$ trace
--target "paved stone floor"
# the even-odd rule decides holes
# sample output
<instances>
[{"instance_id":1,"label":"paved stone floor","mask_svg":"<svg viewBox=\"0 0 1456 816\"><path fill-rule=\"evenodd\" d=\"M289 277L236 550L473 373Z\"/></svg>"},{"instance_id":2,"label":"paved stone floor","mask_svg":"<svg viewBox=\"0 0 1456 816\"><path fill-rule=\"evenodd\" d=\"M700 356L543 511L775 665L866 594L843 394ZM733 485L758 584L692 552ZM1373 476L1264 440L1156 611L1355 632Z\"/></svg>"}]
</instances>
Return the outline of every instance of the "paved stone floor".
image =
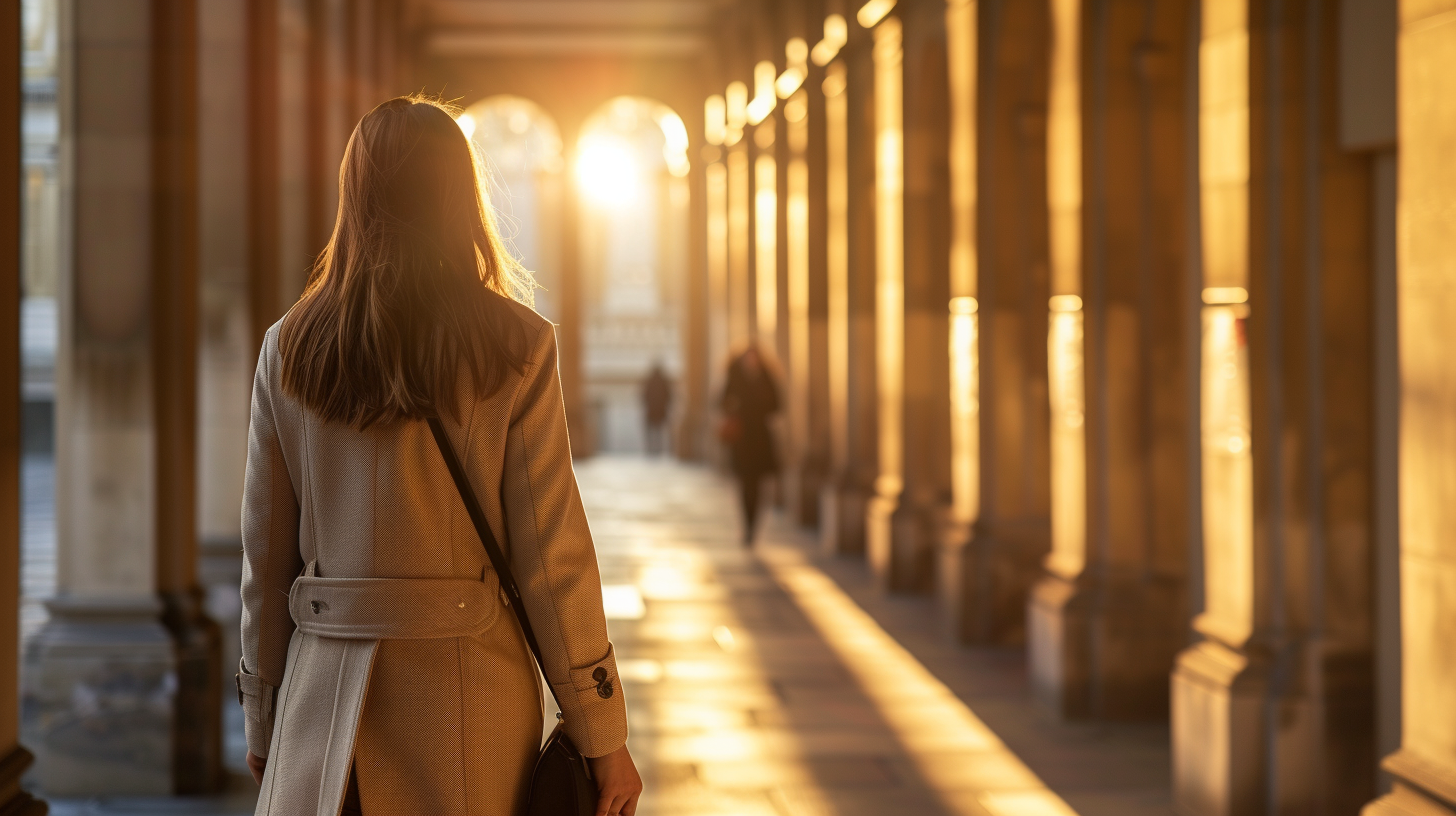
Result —
<instances>
[{"instance_id":1,"label":"paved stone floor","mask_svg":"<svg viewBox=\"0 0 1456 816\"><path fill-rule=\"evenodd\" d=\"M1043 716L1029 699L1020 652L1009 650L966 650L935 633L933 601L884 596L859 564L815 556L810 538L771 518L759 548L742 548L729 486L709 470L641 459L601 457L577 467L599 552L609 622L630 707L631 747L648 786L639 812L645 816L940 816L1150 816L1169 813L1166 727L1061 725ZM252 782L238 775L231 795L218 798L55 803L56 814L185 814L219 816L251 812Z\"/></svg>"}]
</instances>

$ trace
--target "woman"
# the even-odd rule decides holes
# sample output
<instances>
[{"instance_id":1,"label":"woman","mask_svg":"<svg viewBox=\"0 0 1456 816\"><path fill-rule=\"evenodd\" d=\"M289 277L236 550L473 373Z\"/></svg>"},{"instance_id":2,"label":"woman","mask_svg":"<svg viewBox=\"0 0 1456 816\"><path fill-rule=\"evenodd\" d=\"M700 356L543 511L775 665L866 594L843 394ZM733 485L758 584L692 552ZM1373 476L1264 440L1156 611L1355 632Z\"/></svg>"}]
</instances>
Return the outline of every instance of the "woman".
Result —
<instances>
[{"instance_id":1,"label":"woman","mask_svg":"<svg viewBox=\"0 0 1456 816\"><path fill-rule=\"evenodd\" d=\"M722 435L729 446L734 473L739 482L743 516L743 543L751 547L756 531L762 479L777 473L778 458L769 422L771 416L779 410L778 388L757 347L751 346L730 363L720 407L724 414Z\"/></svg>"},{"instance_id":2,"label":"woman","mask_svg":"<svg viewBox=\"0 0 1456 816\"><path fill-rule=\"evenodd\" d=\"M440 417L510 563L543 653L545 675L563 702L565 730L590 761L600 789L599 814L633 815L641 783L627 750L625 709L603 614L596 558L571 465L552 325L529 309L530 278L504 251L480 192L474 150L443 106L428 99L399 97L365 115L350 138L341 171L337 225L300 301L266 335L255 376L243 513L242 650L238 689L245 710L249 765L261 786L257 814L509 814L521 812L543 730L537 670L426 421Z\"/></svg>"}]
</instances>

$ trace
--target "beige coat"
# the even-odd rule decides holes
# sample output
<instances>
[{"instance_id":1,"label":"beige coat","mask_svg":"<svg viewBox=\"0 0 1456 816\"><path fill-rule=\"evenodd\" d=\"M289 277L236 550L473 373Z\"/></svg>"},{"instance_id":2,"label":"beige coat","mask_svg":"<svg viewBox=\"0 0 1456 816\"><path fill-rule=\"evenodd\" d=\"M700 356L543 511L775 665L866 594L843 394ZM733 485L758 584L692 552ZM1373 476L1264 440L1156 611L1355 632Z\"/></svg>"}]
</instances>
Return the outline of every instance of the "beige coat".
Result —
<instances>
[{"instance_id":1,"label":"beige coat","mask_svg":"<svg viewBox=\"0 0 1456 816\"><path fill-rule=\"evenodd\" d=\"M242 659L238 681L249 751L269 758L256 814L335 816L340 810L351 762L355 765L363 810L368 814L502 815L520 812L542 731L541 688L528 650L426 422L399 422L360 431L320 421L281 391L276 324L267 334L255 377L243 512ZM563 702L565 730L588 756L604 755L626 741L625 707L604 620L597 561L571 464L552 325L525 307L517 308L535 341L524 375L511 375L496 395L468 406L460 422L444 421L493 530L508 554L544 656L546 676ZM607 671L607 684L591 678L598 667Z\"/></svg>"}]
</instances>

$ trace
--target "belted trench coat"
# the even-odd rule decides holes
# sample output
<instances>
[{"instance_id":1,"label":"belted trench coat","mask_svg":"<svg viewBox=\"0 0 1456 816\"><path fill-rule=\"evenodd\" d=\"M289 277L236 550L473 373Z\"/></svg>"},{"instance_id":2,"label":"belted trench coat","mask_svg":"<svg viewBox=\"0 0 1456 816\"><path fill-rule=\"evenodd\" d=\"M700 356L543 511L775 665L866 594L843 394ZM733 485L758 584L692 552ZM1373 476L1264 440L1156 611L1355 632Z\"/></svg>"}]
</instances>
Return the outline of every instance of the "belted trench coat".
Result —
<instances>
[{"instance_id":1,"label":"belted trench coat","mask_svg":"<svg viewBox=\"0 0 1456 816\"><path fill-rule=\"evenodd\" d=\"M503 816L520 812L542 732L542 689L528 649L426 422L402 421L358 429L319 420L281 390L277 324L268 330L255 375L243 509L242 660L237 680L249 751L268 760L256 814L337 816L353 765L365 813ZM493 531L507 553L543 653L545 674L563 704L565 730L588 757L611 753L627 739L625 706L604 619L594 548L572 469L552 325L524 306L514 306L535 342L523 374L512 373L493 396L467 404L459 420L443 419ZM592 676L605 668L605 684Z\"/></svg>"}]
</instances>

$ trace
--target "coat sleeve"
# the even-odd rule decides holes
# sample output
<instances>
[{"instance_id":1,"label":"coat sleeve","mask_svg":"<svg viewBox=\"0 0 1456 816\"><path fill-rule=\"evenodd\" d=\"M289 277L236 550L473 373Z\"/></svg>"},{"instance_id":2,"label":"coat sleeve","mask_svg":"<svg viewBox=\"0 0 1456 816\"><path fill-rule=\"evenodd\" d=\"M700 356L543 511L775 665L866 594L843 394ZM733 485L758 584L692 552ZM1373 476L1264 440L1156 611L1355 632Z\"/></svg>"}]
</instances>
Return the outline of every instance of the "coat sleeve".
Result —
<instances>
[{"instance_id":1,"label":"coat sleeve","mask_svg":"<svg viewBox=\"0 0 1456 816\"><path fill-rule=\"evenodd\" d=\"M299 546L299 503L280 444L272 394L278 382L272 368L270 348L276 348L276 330L267 336L256 370L252 400L242 513L243 555L241 633L242 658L236 678L240 702L244 707L246 740L249 751L262 758L268 755L274 722L273 704L285 670L290 640L295 626L289 611L289 590L303 567Z\"/></svg>"},{"instance_id":2,"label":"coat sleeve","mask_svg":"<svg viewBox=\"0 0 1456 816\"><path fill-rule=\"evenodd\" d=\"M543 326L515 401L506 444L501 488L511 565L542 652L545 673L562 705L564 730L586 756L602 756L624 745L627 735L626 711L612 647L607 637L599 571L591 535L574 474L558 369L554 326Z\"/></svg>"}]
</instances>

